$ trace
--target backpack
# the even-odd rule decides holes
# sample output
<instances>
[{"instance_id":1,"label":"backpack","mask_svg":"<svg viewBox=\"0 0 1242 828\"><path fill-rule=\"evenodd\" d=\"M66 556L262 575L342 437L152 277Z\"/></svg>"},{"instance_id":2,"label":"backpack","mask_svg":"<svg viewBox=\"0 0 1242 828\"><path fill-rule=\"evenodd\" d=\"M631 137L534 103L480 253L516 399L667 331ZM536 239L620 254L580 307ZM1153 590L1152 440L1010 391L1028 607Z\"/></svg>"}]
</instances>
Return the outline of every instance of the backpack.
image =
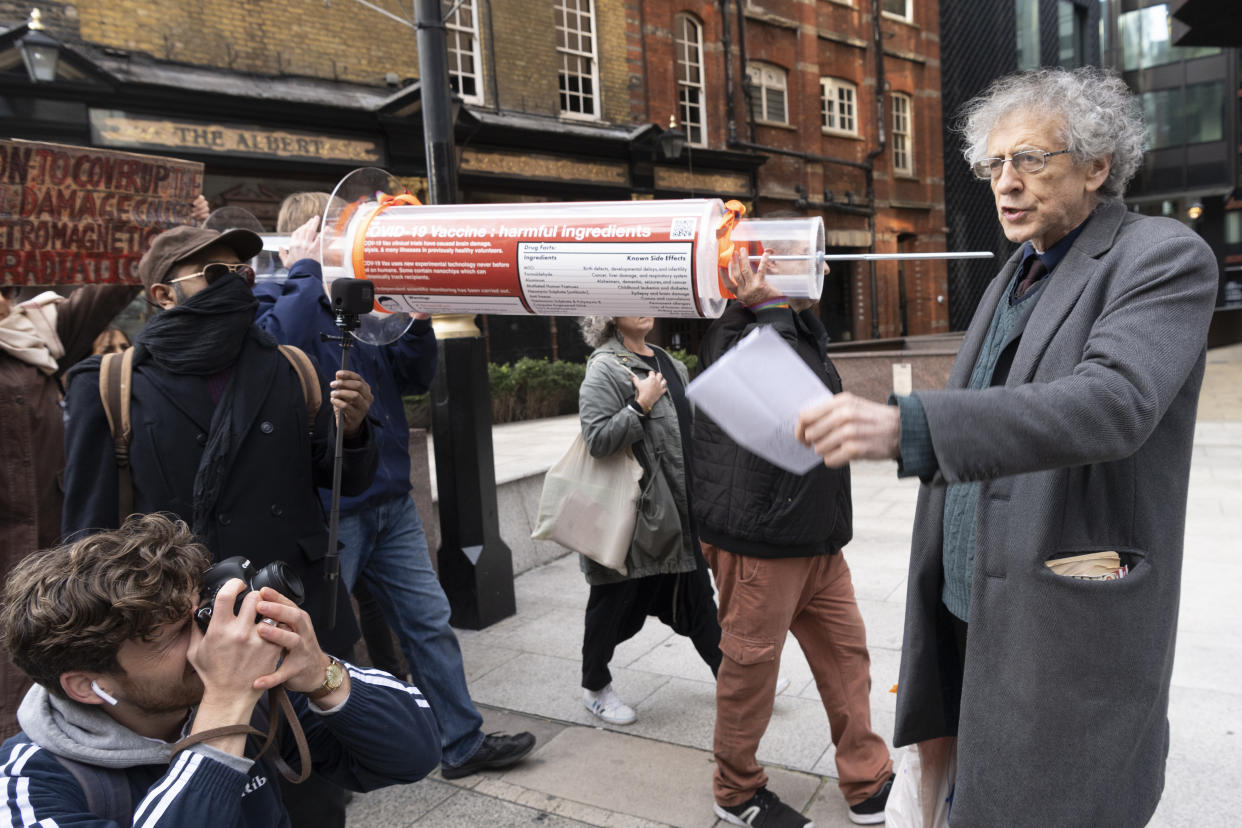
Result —
<instances>
[{"instance_id":1,"label":"backpack","mask_svg":"<svg viewBox=\"0 0 1242 828\"><path fill-rule=\"evenodd\" d=\"M120 825L129 825L133 819L133 808L130 785L125 770L89 765L52 753L53 757L71 773L85 794L88 812L99 818L113 821Z\"/></svg>"},{"instance_id":2,"label":"backpack","mask_svg":"<svg viewBox=\"0 0 1242 828\"><path fill-rule=\"evenodd\" d=\"M88 764L48 751L72 775L85 795L88 812L99 819L109 820L121 825L130 825L135 817L130 784L126 770L122 768L112 768ZM268 712L269 696L263 696L252 713L251 726L259 730L267 730L271 721Z\"/></svg>"},{"instance_id":3,"label":"backpack","mask_svg":"<svg viewBox=\"0 0 1242 828\"><path fill-rule=\"evenodd\" d=\"M129 457L129 448L132 435L132 425L130 411L134 348L129 348L122 353L103 355L100 363L99 392L112 437L118 474L118 526L133 512L133 485ZM308 437L313 438L317 413L322 403L322 393L317 373L308 356L295 346L278 345L278 350L290 363L298 375L306 405Z\"/></svg>"}]
</instances>

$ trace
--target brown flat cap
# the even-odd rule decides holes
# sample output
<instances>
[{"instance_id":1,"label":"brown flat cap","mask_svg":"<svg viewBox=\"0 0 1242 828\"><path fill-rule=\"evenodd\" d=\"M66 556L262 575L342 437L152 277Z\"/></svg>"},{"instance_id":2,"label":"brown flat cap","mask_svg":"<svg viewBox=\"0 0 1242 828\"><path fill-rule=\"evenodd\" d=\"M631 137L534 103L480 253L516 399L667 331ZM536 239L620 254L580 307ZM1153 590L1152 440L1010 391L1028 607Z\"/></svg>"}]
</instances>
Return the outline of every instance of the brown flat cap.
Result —
<instances>
[{"instance_id":1,"label":"brown flat cap","mask_svg":"<svg viewBox=\"0 0 1242 828\"><path fill-rule=\"evenodd\" d=\"M240 260L244 262L252 258L262 250L263 242L260 236L248 230L233 229L223 233L213 230L190 226L178 226L163 232L154 239L148 251L139 262L138 272L145 289L150 289L152 285L162 282L176 265L206 248L215 245L223 245L232 249Z\"/></svg>"}]
</instances>

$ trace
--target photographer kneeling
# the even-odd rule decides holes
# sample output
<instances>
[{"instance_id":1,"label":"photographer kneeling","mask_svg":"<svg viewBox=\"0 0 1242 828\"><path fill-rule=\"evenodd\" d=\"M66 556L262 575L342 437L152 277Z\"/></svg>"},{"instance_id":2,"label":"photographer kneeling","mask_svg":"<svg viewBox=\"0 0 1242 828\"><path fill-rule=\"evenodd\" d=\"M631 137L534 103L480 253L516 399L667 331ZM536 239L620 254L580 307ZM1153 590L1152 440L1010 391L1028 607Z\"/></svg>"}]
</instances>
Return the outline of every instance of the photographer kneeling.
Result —
<instances>
[{"instance_id":1,"label":"photographer kneeling","mask_svg":"<svg viewBox=\"0 0 1242 828\"><path fill-rule=\"evenodd\" d=\"M181 522L159 514L131 517L121 528L28 556L13 571L4 587L0 633L15 663L36 681L17 711L22 731L0 747L0 772L13 825L79 822L93 816L115 823L178 826L288 826L275 773L281 760L297 766L299 747L287 738L259 756L264 740L241 731L246 723L266 733L270 718L265 692L284 686L316 771L346 788L361 791L420 780L440 762L439 735L433 714L418 690L381 672L345 665L322 652L307 613L268 586L254 592L241 579L230 579L216 590L205 633L193 621L210 556Z\"/></svg>"}]
</instances>

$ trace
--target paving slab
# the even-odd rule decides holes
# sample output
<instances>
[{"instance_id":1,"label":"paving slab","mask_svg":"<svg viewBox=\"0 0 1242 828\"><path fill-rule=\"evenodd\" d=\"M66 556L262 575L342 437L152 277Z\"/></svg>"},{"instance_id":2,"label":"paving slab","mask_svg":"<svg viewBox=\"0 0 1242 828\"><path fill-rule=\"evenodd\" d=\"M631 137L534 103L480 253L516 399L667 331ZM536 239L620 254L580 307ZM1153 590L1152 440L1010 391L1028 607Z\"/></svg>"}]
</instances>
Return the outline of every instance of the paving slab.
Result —
<instances>
[{"instance_id":1,"label":"paving slab","mask_svg":"<svg viewBox=\"0 0 1242 828\"><path fill-rule=\"evenodd\" d=\"M574 555L566 555L526 571L515 580L518 614L483 631L459 631L468 679L488 730L532 730L540 741L529 759L513 768L446 782L437 773L422 782L357 796L349 807L349 825L358 828L401 828L405 826L592 825L631 828L712 826L711 791L714 683L690 643L651 618L638 636L622 645L613 661L614 685L640 716L631 727L605 726L582 707L580 686L582 618L588 592ZM1181 610L1170 704L1171 744L1164 795L1151 825L1160 828L1236 826L1242 806L1242 638L1238 633L1242 590L1242 345L1209 352L1192 457ZM918 481L897 479L892 462L864 462L851 467L856 511L854 538L846 551L872 654L872 726L890 745L904 611L907 563ZM835 779L834 755L817 689L796 641L790 636L782 653L782 672L792 684L776 701L772 724L760 748L773 791L825 828L850 826ZM577 427L573 416L498 427L493 432L498 478L515 480L544 471L563 451ZM522 526L517 516L507 526Z\"/></svg>"},{"instance_id":2,"label":"paving slab","mask_svg":"<svg viewBox=\"0 0 1242 828\"><path fill-rule=\"evenodd\" d=\"M616 812L662 824L706 828L715 824L710 780L713 768L710 753L667 743L590 728L568 728L552 740L541 753L544 762L519 765L503 777L503 782L606 811ZM816 777L773 768L770 786L794 807L805 808L821 783Z\"/></svg>"},{"instance_id":3,"label":"paving slab","mask_svg":"<svg viewBox=\"0 0 1242 828\"><path fill-rule=\"evenodd\" d=\"M423 823L419 821L459 792L458 788L437 779L426 779L417 783L386 788L374 792L354 794L353 799L347 807L347 826L385 826L389 828L401 828Z\"/></svg>"}]
</instances>

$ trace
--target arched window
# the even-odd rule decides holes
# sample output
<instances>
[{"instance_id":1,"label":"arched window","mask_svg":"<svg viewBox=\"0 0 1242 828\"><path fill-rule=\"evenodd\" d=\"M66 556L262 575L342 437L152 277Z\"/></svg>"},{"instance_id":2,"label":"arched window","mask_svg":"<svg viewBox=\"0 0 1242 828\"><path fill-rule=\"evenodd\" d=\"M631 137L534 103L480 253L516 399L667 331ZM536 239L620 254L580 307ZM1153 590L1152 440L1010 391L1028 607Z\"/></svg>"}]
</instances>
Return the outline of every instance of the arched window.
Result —
<instances>
[{"instance_id":1,"label":"arched window","mask_svg":"<svg viewBox=\"0 0 1242 828\"><path fill-rule=\"evenodd\" d=\"M761 62L749 62L746 69L747 77L752 89L750 105L752 118L757 121L785 124L789 123L787 103L787 71L781 67Z\"/></svg>"},{"instance_id":2,"label":"arched window","mask_svg":"<svg viewBox=\"0 0 1242 828\"><path fill-rule=\"evenodd\" d=\"M702 25L690 14L677 14L674 24L679 110L681 126L685 131L688 142L694 145L706 144L705 97L705 86L703 64Z\"/></svg>"},{"instance_id":3,"label":"arched window","mask_svg":"<svg viewBox=\"0 0 1242 828\"><path fill-rule=\"evenodd\" d=\"M821 89L821 105L822 127L824 131L851 135L858 135L857 112L857 98L856 85L848 81L824 76L820 81Z\"/></svg>"}]
</instances>

